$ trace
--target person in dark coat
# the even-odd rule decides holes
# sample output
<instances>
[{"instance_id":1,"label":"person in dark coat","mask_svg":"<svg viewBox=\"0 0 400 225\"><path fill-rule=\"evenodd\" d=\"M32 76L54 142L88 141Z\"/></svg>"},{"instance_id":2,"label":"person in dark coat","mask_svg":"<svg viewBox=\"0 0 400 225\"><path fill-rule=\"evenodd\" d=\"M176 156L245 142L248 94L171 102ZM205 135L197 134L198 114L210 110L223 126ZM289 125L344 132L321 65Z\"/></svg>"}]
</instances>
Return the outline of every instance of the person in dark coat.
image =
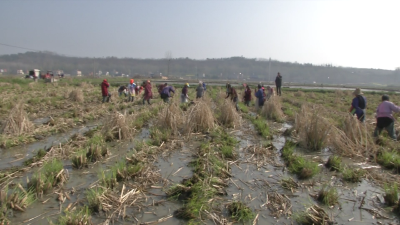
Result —
<instances>
[{"instance_id":1,"label":"person in dark coat","mask_svg":"<svg viewBox=\"0 0 400 225\"><path fill-rule=\"evenodd\" d=\"M281 89L282 81L282 77L279 72L278 73L275 80L276 87L276 91L277 95L281 96Z\"/></svg>"},{"instance_id":2,"label":"person in dark coat","mask_svg":"<svg viewBox=\"0 0 400 225\"><path fill-rule=\"evenodd\" d=\"M108 91L108 87L110 86L106 79L104 79L101 85L103 100L102 99L103 104L105 102L109 102L110 98L111 98L111 94Z\"/></svg>"},{"instance_id":3,"label":"person in dark coat","mask_svg":"<svg viewBox=\"0 0 400 225\"><path fill-rule=\"evenodd\" d=\"M246 106L249 106L251 101L252 93L252 92L249 85L246 85L246 87L244 95L244 101Z\"/></svg>"},{"instance_id":4,"label":"person in dark coat","mask_svg":"<svg viewBox=\"0 0 400 225\"><path fill-rule=\"evenodd\" d=\"M151 85L150 80L148 80L145 85L144 87L144 91L143 106L145 103L146 100L150 106L150 103L151 105L150 100L153 96L152 92L152 88Z\"/></svg>"},{"instance_id":5,"label":"person in dark coat","mask_svg":"<svg viewBox=\"0 0 400 225\"><path fill-rule=\"evenodd\" d=\"M231 97L231 100L234 102L236 110L238 111L239 110L238 107L238 96L236 91L235 88L233 88L229 83L228 87L228 91L229 90L227 94L226 99L229 97Z\"/></svg>"},{"instance_id":6,"label":"person in dark coat","mask_svg":"<svg viewBox=\"0 0 400 225\"><path fill-rule=\"evenodd\" d=\"M360 122L364 122L365 120L365 114L367 103L367 101L360 89L361 88L356 88L356 89L353 93L354 97L355 96L352 101L351 107L350 107L349 111L351 114L352 115L356 114L357 117Z\"/></svg>"}]
</instances>

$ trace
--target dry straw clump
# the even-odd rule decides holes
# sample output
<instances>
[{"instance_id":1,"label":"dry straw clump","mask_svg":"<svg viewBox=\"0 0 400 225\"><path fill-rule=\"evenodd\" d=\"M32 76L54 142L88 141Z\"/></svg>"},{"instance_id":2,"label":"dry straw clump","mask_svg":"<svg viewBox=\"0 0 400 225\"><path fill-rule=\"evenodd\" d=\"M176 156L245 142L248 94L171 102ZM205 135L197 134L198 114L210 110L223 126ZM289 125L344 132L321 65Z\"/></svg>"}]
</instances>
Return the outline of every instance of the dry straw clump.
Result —
<instances>
[{"instance_id":1,"label":"dry straw clump","mask_svg":"<svg viewBox=\"0 0 400 225\"><path fill-rule=\"evenodd\" d=\"M221 112L219 117L219 121L223 124L228 127L236 127L240 126L241 122L241 118L236 109L234 104L231 100L225 99L225 100L221 106L220 105L220 110Z\"/></svg>"},{"instance_id":2,"label":"dry straw clump","mask_svg":"<svg viewBox=\"0 0 400 225\"><path fill-rule=\"evenodd\" d=\"M76 89L72 91L69 94L69 99L76 102L80 102L80 103L84 102L84 97L83 93L81 89Z\"/></svg>"},{"instance_id":3,"label":"dry straw clump","mask_svg":"<svg viewBox=\"0 0 400 225\"><path fill-rule=\"evenodd\" d=\"M374 148L373 140L370 136L368 129L365 123L361 123L355 118L347 114L343 120L341 128L334 127L334 129L331 135L330 141L331 146L339 153L343 155L350 156L361 156L365 154L368 150L370 148ZM374 151L373 149L369 150Z\"/></svg>"},{"instance_id":4,"label":"dry straw clump","mask_svg":"<svg viewBox=\"0 0 400 225\"><path fill-rule=\"evenodd\" d=\"M296 114L295 123L295 129L300 139L300 143L303 147L308 148L312 150L320 150L328 144L328 134L330 133L332 125L328 121L317 113L319 110L314 105L312 108L306 105L303 105L300 112Z\"/></svg>"},{"instance_id":5,"label":"dry straw clump","mask_svg":"<svg viewBox=\"0 0 400 225\"><path fill-rule=\"evenodd\" d=\"M181 109L176 103L173 103L167 107L165 107L159 115L158 120L159 126L161 127L168 128L173 132L171 133L177 134L179 129L183 123L183 113Z\"/></svg>"},{"instance_id":6,"label":"dry straw clump","mask_svg":"<svg viewBox=\"0 0 400 225\"><path fill-rule=\"evenodd\" d=\"M187 114L187 116L185 124L186 129L188 129L188 134L192 131L197 132L207 132L212 129L213 129L215 125L214 122L215 120L214 115L210 107L210 106L211 105L204 101L198 101L194 106L190 108Z\"/></svg>"},{"instance_id":7,"label":"dry straw clump","mask_svg":"<svg viewBox=\"0 0 400 225\"><path fill-rule=\"evenodd\" d=\"M305 93L302 91L298 91L294 93L294 96L297 97L301 97L305 96Z\"/></svg>"},{"instance_id":8,"label":"dry straw clump","mask_svg":"<svg viewBox=\"0 0 400 225\"><path fill-rule=\"evenodd\" d=\"M272 97L266 102L262 109L261 114L262 115L268 119L272 119L276 121L283 121L284 115L284 114L281 108L282 108L280 98L276 97Z\"/></svg>"},{"instance_id":9,"label":"dry straw clump","mask_svg":"<svg viewBox=\"0 0 400 225\"><path fill-rule=\"evenodd\" d=\"M34 129L34 125L29 119L27 114L24 109L24 106L22 102L16 104L12 110L11 110L9 115L5 122L5 124L3 128L3 133L5 134L9 134L20 135L26 133L32 132Z\"/></svg>"},{"instance_id":10,"label":"dry straw clump","mask_svg":"<svg viewBox=\"0 0 400 225\"><path fill-rule=\"evenodd\" d=\"M102 129L103 137L104 135L105 139L110 141L116 139L121 140L130 139L132 136L133 130L129 125L128 121L133 121L133 117L119 112L114 112L106 118L106 121Z\"/></svg>"}]
</instances>

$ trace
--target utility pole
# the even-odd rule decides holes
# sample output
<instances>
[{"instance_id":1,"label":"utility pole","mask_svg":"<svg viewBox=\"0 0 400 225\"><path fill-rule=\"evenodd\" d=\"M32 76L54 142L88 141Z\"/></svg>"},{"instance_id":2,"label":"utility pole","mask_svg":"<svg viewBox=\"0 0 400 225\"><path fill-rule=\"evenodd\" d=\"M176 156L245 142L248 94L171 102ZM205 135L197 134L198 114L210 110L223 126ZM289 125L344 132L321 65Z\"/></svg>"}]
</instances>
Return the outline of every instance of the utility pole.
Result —
<instances>
[{"instance_id":1,"label":"utility pole","mask_svg":"<svg viewBox=\"0 0 400 225\"><path fill-rule=\"evenodd\" d=\"M269 83L271 80L271 58L269 58L269 73L268 71L269 77Z\"/></svg>"}]
</instances>

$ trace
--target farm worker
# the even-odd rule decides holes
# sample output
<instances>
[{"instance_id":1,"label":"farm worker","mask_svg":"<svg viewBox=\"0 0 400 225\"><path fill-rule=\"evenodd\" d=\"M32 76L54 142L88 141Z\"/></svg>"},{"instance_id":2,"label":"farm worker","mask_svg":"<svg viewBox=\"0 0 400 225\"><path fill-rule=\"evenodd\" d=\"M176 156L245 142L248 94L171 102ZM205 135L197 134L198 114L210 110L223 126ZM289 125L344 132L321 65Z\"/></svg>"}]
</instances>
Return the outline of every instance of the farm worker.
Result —
<instances>
[{"instance_id":1,"label":"farm worker","mask_svg":"<svg viewBox=\"0 0 400 225\"><path fill-rule=\"evenodd\" d=\"M109 84L106 79L104 79L101 85L103 99L102 101L103 103L107 101L108 103L111 97L111 95L108 91Z\"/></svg>"},{"instance_id":2,"label":"farm worker","mask_svg":"<svg viewBox=\"0 0 400 225\"><path fill-rule=\"evenodd\" d=\"M160 97L163 90L166 85L165 84L161 84L159 85L158 86L158 92L160 95Z\"/></svg>"},{"instance_id":3,"label":"farm worker","mask_svg":"<svg viewBox=\"0 0 400 225\"><path fill-rule=\"evenodd\" d=\"M258 107L262 107L264 104L264 96L261 84L258 84L258 91L255 91L255 95L257 99Z\"/></svg>"},{"instance_id":4,"label":"farm worker","mask_svg":"<svg viewBox=\"0 0 400 225\"><path fill-rule=\"evenodd\" d=\"M203 97L204 91L205 91L203 86L201 82L199 82L199 84L197 88L196 89L196 99L201 98Z\"/></svg>"},{"instance_id":5,"label":"farm worker","mask_svg":"<svg viewBox=\"0 0 400 225\"><path fill-rule=\"evenodd\" d=\"M127 89L125 85L123 85L119 87L118 92L119 96L121 96L124 92L126 98L126 92L125 94L126 89Z\"/></svg>"},{"instance_id":6,"label":"farm worker","mask_svg":"<svg viewBox=\"0 0 400 225\"><path fill-rule=\"evenodd\" d=\"M134 83L134 79L130 79L130 84L128 86L128 96L129 94L128 102L133 102L136 94L136 84Z\"/></svg>"},{"instance_id":7,"label":"farm worker","mask_svg":"<svg viewBox=\"0 0 400 225\"><path fill-rule=\"evenodd\" d=\"M389 101L389 96L385 95L382 96L382 101L378 107L377 106L376 114L377 122L376 127L374 131L374 137L375 137L379 136L382 130L385 129L387 130L389 135L392 139L397 140L397 139L394 126L394 118L392 114L394 112L400 112L400 107L396 105Z\"/></svg>"},{"instance_id":8,"label":"farm worker","mask_svg":"<svg viewBox=\"0 0 400 225\"><path fill-rule=\"evenodd\" d=\"M150 80L147 80L146 84L145 82L144 91L143 104L144 106L145 102L146 100L150 106L150 103L151 105L150 100L153 96L152 92L152 88Z\"/></svg>"},{"instance_id":9,"label":"farm worker","mask_svg":"<svg viewBox=\"0 0 400 225\"><path fill-rule=\"evenodd\" d=\"M238 96L236 91L229 83L229 91L225 99L226 99L230 96L232 101L235 103L236 110L238 111Z\"/></svg>"},{"instance_id":10,"label":"farm worker","mask_svg":"<svg viewBox=\"0 0 400 225\"><path fill-rule=\"evenodd\" d=\"M246 88L244 94L244 101L246 106L249 106L251 101L251 97L252 93L249 85L246 85Z\"/></svg>"},{"instance_id":11,"label":"farm worker","mask_svg":"<svg viewBox=\"0 0 400 225\"><path fill-rule=\"evenodd\" d=\"M269 86L267 86L266 99L269 100L272 95L273 97L273 88L272 88Z\"/></svg>"},{"instance_id":12,"label":"farm worker","mask_svg":"<svg viewBox=\"0 0 400 225\"><path fill-rule=\"evenodd\" d=\"M226 86L226 94L228 94L229 93L230 83L227 83Z\"/></svg>"},{"instance_id":13,"label":"farm worker","mask_svg":"<svg viewBox=\"0 0 400 225\"><path fill-rule=\"evenodd\" d=\"M168 86L168 84L166 83L163 85L164 87L160 95L164 102L169 103L169 98L171 97L170 95L171 91L173 93L175 93L175 92L172 86Z\"/></svg>"},{"instance_id":14,"label":"farm worker","mask_svg":"<svg viewBox=\"0 0 400 225\"><path fill-rule=\"evenodd\" d=\"M359 121L364 122L365 118L365 111L367 102L365 97L361 95L363 94L360 89L361 88L356 88L356 89L353 93L354 97L355 96L352 101L351 107L350 107L349 111L351 114L352 115L356 114Z\"/></svg>"},{"instance_id":15,"label":"farm worker","mask_svg":"<svg viewBox=\"0 0 400 225\"><path fill-rule=\"evenodd\" d=\"M188 102L188 87L190 87L190 86L187 82L182 89L181 99L181 103L185 103Z\"/></svg>"},{"instance_id":16,"label":"farm worker","mask_svg":"<svg viewBox=\"0 0 400 225\"><path fill-rule=\"evenodd\" d=\"M281 96L281 89L282 81L282 77L279 72L278 73L275 80L276 88L277 95Z\"/></svg>"},{"instance_id":17,"label":"farm worker","mask_svg":"<svg viewBox=\"0 0 400 225\"><path fill-rule=\"evenodd\" d=\"M204 82L202 82L202 85L205 93L206 90L206 83Z\"/></svg>"},{"instance_id":18,"label":"farm worker","mask_svg":"<svg viewBox=\"0 0 400 225\"><path fill-rule=\"evenodd\" d=\"M263 99L264 103L266 100L267 94L266 96L266 91L264 87L264 85L262 85L262 88L261 88L263 92Z\"/></svg>"}]
</instances>

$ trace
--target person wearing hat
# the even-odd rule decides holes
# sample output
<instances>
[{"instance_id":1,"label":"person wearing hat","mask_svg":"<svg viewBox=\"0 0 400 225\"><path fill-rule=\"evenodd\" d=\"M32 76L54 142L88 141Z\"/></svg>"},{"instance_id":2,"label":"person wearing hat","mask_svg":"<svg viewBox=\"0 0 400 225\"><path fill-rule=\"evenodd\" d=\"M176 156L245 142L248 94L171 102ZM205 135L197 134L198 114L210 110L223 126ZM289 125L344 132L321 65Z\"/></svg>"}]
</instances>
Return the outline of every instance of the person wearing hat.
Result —
<instances>
[{"instance_id":1,"label":"person wearing hat","mask_svg":"<svg viewBox=\"0 0 400 225\"><path fill-rule=\"evenodd\" d=\"M128 102L133 102L136 94L136 84L134 83L134 79L130 79L130 84L128 86L128 93L129 95Z\"/></svg>"},{"instance_id":2,"label":"person wearing hat","mask_svg":"<svg viewBox=\"0 0 400 225\"><path fill-rule=\"evenodd\" d=\"M376 127L374 131L374 137L378 137L384 128L385 129L386 129L389 135L393 140L397 140L396 134L394 126L394 118L392 114L394 112L400 112L400 107L389 101L389 96L387 95L383 95L382 97L382 101L378 107L377 106L376 114L375 116L377 120Z\"/></svg>"},{"instance_id":3,"label":"person wearing hat","mask_svg":"<svg viewBox=\"0 0 400 225\"><path fill-rule=\"evenodd\" d=\"M186 83L182 89L181 99L181 103L187 103L188 101L188 87L190 87L188 83Z\"/></svg>"},{"instance_id":4,"label":"person wearing hat","mask_svg":"<svg viewBox=\"0 0 400 225\"><path fill-rule=\"evenodd\" d=\"M360 89L361 88L356 88L356 89L353 93L353 94L355 97L353 98L350 110L349 110L351 114L352 115L356 114L357 117L360 122L364 122L365 120L365 111L367 103L366 99Z\"/></svg>"},{"instance_id":5,"label":"person wearing hat","mask_svg":"<svg viewBox=\"0 0 400 225\"><path fill-rule=\"evenodd\" d=\"M198 87L196 89L196 99L202 98L204 94L204 90L205 91L203 86L201 81L200 83L199 81Z\"/></svg>"},{"instance_id":6,"label":"person wearing hat","mask_svg":"<svg viewBox=\"0 0 400 225\"><path fill-rule=\"evenodd\" d=\"M150 106L150 103L151 105L150 100L153 96L152 91L152 87L150 81L151 80L147 80L147 81L144 86L144 90L143 105L145 105L145 101L147 101Z\"/></svg>"},{"instance_id":7,"label":"person wearing hat","mask_svg":"<svg viewBox=\"0 0 400 225\"><path fill-rule=\"evenodd\" d=\"M102 99L103 104L105 102L109 102L110 98L111 98L111 94L108 91L109 84L106 79L104 79L101 85L102 93L103 101Z\"/></svg>"}]
</instances>

